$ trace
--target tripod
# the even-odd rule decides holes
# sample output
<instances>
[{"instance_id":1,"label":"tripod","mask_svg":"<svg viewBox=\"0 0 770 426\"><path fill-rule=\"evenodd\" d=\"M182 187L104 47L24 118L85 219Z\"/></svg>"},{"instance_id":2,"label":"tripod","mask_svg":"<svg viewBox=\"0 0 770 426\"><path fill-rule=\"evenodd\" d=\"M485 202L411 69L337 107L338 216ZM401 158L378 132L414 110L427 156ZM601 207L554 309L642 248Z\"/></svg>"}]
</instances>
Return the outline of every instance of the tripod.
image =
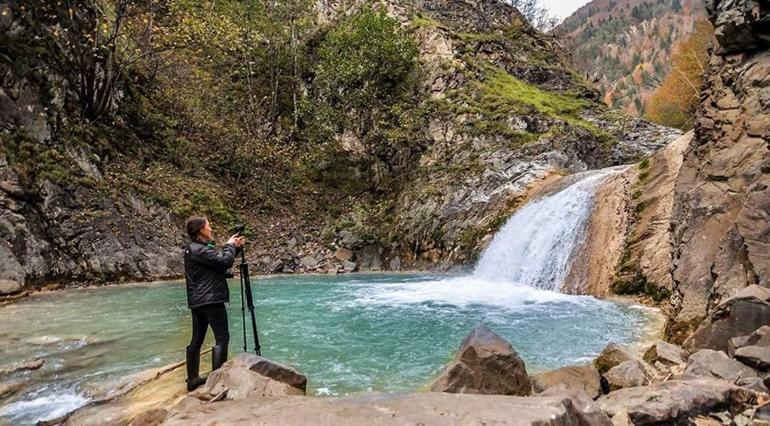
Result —
<instances>
[{"instance_id":1,"label":"tripod","mask_svg":"<svg viewBox=\"0 0 770 426\"><path fill-rule=\"evenodd\" d=\"M255 346L254 349L256 355L261 356L260 344L256 325L253 298L249 274L249 266L245 259L245 251L243 248L241 251L240 275L241 295L242 306L243 334L244 344L243 348L244 352L248 352L247 348L246 315L245 313L247 306L250 314L251 323Z\"/></svg>"}]
</instances>

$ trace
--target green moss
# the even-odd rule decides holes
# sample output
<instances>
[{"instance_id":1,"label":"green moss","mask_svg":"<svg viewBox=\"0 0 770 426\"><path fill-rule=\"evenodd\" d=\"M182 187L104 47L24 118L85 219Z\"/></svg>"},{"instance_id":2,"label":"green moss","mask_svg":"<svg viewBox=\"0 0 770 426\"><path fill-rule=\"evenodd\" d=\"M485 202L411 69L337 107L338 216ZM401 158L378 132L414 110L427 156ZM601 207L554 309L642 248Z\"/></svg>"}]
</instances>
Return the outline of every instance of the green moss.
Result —
<instances>
[{"instance_id":1,"label":"green moss","mask_svg":"<svg viewBox=\"0 0 770 426\"><path fill-rule=\"evenodd\" d=\"M575 119L575 114L588 105L586 101L572 96L547 91L525 82L511 75L498 67L488 67L485 71L486 80L480 84L480 89L483 95L482 101L492 107L508 106L515 107L528 106L547 116L564 119Z\"/></svg>"},{"instance_id":2,"label":"green moss","mask_svg":"<svg viewBox=\"0 0 770 426\"><path fill-rule=\"evenodd\" d=\"M417 28L423 27L426 28L445 28L440 22L436 20L431 17L420 14L416 14L412 19L411 23L412 27Z\"/></svg>"}]
</instances>

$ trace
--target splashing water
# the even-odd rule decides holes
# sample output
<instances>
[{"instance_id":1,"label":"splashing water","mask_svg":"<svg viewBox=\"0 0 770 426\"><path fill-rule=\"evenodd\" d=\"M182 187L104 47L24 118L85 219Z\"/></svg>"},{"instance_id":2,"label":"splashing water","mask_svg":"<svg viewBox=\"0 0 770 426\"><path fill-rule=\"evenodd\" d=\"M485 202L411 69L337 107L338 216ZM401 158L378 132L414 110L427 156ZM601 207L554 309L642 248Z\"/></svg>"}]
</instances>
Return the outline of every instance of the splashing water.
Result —
<instances>
[{"instance_id":1,"label":"splashing water","mask_svg":"<svg viewBox=\"0 0 770 426\"><path fill-rule=\"evenodd\" d=\"M490 245L482 254L473 274L475 278L489 281L510 283L547 290L560 291L569 268L574 252L583 240L593 205L593 199L597 188L605 178L620 172L614 168L584 173L578 177L578 181L558 192L528 203L512 216L496 235Z\"/></svg>"}]
</instances>

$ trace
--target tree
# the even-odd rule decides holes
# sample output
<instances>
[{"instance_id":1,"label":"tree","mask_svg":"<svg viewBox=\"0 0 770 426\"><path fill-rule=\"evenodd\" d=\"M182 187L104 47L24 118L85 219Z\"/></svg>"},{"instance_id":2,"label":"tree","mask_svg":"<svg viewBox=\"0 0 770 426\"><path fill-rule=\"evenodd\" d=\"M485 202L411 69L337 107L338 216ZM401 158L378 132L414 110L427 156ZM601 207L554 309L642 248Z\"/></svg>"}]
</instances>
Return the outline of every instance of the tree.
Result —
<instances>
[{"instance_id":1,"label":"tree","mask_svg":"<svg viewBox=\"0 0 770 426\"><path fill-rule=\"evenodd\" d=\"M25 2L14 2L15 10L37 39L49 44L47 51L56 53L49 60L54 63L77 93L83 116L95 120L114 111L117 105L117 96L128 69L139 61L173 48L175 46L158 44L156 33L158 29L154 22L159 6L153 2L126 0L108 2L99 0L61 1L30 0ZM133 34L140 34L134 39Z\"/></svg>"},{"instance_id":2,"label":"tree","mask_svg":"<svg viewBox=\"0 0 770 426\"><path fill-rule=\"evenodd\" d=\"M663 125L685 129L692 129L694 116L698 103L708 59L708 49L713 39L713 27L707 20L701 20L696 23L694 32L689 36L677 44L671 57L671 70L661 85L657 88L649 99L646 106L646 116L649 120Z\"/></svg>"},{"instance_id":3,"label":"tree","mask_svg":"<svg viewBox=\"0 0 770 426\"><path fill-rule=\"evenodd\" d=\"M558 25L559 19L551 14L548 10L540 4L540 0L509 0L511 5L518 9L521 14L528 20L530 24L539 30L545 32L551 31L553 29Z\"/></svg>"}]
</instances>

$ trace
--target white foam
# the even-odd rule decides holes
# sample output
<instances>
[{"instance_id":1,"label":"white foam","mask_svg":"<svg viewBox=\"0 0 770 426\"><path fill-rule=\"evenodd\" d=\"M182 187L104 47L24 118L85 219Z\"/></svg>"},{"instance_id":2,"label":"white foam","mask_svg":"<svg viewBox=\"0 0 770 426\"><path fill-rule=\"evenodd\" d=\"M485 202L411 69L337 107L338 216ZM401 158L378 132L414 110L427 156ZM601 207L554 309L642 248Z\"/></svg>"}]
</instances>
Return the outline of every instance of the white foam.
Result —
<instances>
[{"instance_id":1,"label":"white foam","mask_svg":"<svg viewBox=\"0 0 770 426\"><path fill-rule=\"evenodd\" d=\"M6 405L0 408L0 416L8 417L14 420L22 417L27 418L35 418L38 420L50 420L59 417L72 411L88 403L89 399L82 395L72 392L42 396L29 400L21 400Z\"/></svg>"},{"instance_id":2,"label":"white foam","mask_svg":"<svg viewBox=\"0 0 770 426\"><path fill-rule=\"evenodd\" d=\"M356 290L356 303L360 305L385 306L422 304L426 303L445 304L462 308L477 305L490 306L507 310L520 310L530 307L540 309L542 304L559 302L580 303L600 303L594 299L586 297L568 295L552 291L543 290L523 285L517 285L506 282L486 280L471 276L416 282L380 284L375 286L364 287Z\"/></svg>"}]
</instances>

